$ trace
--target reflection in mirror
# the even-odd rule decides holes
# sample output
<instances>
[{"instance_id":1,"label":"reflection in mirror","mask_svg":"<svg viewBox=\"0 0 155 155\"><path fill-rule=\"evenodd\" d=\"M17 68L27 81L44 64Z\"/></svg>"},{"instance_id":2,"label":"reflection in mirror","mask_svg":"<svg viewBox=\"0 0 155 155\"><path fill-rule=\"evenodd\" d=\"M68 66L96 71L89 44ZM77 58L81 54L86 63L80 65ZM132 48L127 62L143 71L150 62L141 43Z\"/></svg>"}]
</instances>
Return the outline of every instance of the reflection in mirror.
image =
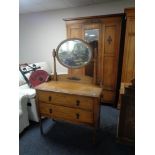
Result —
<instances>
[{"instance_id":1,"label":"reflection in mirror","mask_svg":"<svg viewBox=\"0 0 155 155\"><path fill-rule=\"evenodd\" d=\"M87 29L89 30L85 30L85 41L91 46L92 50L92 57L96 59L98 50L99 33L99 29ZM94 70L91 68L95 68L93 67L94 65L93 59L86 67L85 70L85 75L87 75L93 77L94 75Z\"/></svg>"},{"instance_id":2,"label":"reflection in mirror","mask_svg":"<svg viewBox=\"0 0 155 155\"><path fill-rule=\"evenodd\" d=\"M59 62L64 66L68 68L79 68L84 66L90 62L92 55L92 51L90 47L87 43L80 39L68 39L62 42L61 42L56 51L57 57Z\"/></svg>"},{"instance_id":3,"label":"reflection in mirror","mask_svg":"<svg viewBox=\"0 0 155 155\"><path fill-rule=\"evenodd\" d=\"M88 43L95 41L98 41L99 39L99 29L88 29L90 30L85 30L85 41Z\"/></svg>"}]
</instances>

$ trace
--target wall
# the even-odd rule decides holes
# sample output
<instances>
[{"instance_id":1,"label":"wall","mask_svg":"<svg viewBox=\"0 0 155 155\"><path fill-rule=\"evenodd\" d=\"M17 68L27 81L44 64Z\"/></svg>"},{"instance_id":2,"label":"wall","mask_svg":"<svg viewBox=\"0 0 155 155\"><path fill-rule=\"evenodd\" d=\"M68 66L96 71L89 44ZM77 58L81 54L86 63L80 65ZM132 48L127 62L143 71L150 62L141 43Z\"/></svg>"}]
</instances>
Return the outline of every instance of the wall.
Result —
<instances>
[{"instance_id":1,"label":"wall","mask_svg":"<svg viewBox=\"0 0 155 155\"><path fill-rule=\"evenodd\" d=\"M19 63L32 63L42 61L46 61L50 64L51 70L53 70L53 65L52 50L57 47L60 42L65 39L66 39L66 28L65 23L62 18L79 17L110 14L120 13L124 13L124 8L133 7L134 5L134 0L122 0L120 1L107 3L96 5L84 7L65 9L53 11L47 11L36 13L20 14L19 19ZM62 66L57 62L57 72L67 73L67 69Z\"/></svg>"}]
</instances>

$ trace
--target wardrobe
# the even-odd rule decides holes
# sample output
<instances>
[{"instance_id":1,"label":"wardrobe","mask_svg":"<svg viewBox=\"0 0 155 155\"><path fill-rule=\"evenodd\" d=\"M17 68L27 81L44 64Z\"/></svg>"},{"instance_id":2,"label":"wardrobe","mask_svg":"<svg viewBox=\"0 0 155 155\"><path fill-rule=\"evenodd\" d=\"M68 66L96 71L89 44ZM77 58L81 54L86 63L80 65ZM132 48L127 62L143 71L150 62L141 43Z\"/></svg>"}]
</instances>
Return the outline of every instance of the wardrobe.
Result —
<instances>
[{"instance_id":1,"label":"wardrobe","mask_svg":"<svg viewBox=\"0 0 155 155\"><path fill-rule=\"evenodd\" d=\"M125 42L124 50L123 59L122 74L121 83L131 83L131 79L132 81L135 77L135 9L133 8L129 8L131 9L125 9L126 25Z\"/></svg>"},{"instance_id":2,"label":"wardrobe","mask_svg":"<svg viewBox=\"0 0 155 155\"><path fill-rule=\"evenodd\" d=\"M93 53L94 58L96 55L96 82L97 84L102 86L103 89L102 94L101 102L108 104L112 104L112 105L116 104L116 97L118 90L119 92L118 85L118 77L120 76L119 69L120 50L121 38L122 22L124 19L124 14L112 14L114 15L93 16L89 17L69 18L65 18L64 20L66 23L67 34L67 38L79 38L84 40L89 43L92 47L94 52ZM77 75L75 76L82 75L92 75L93 73L92 71L91 73L93 63L89 63L91 64L87 67L82 68L73 70L71 69L68 70L68 74L72 76Z\"/></svg>"},{"instance_id":3,"label":"wardrobe","mask_svg":"<svg viewBox=\"0 0 155 155\"><path fill-rule=\"evenodd\" d=\"M125 36L125 40L123 56L122 73L120 87L119 103L118 105L120 108L120 112L118 128L118 134L117 132L118 140L121 142L130 144L134 144L135 140L135 9L133 8L127 8L129 9L125 9L126 29Z\"/></svg>"}]
</instances>

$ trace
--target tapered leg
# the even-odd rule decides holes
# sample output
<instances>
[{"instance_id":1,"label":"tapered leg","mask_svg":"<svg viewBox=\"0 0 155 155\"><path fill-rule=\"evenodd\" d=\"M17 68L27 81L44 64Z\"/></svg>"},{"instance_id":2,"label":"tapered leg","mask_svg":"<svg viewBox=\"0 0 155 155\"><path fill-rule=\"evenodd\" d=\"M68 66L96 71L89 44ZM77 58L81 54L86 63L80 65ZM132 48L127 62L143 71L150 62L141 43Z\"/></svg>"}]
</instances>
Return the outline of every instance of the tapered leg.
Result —
<instances>
[{"instance_id":1,"label":"tapered leg","mask_svg":"<svg viewBox=\"0 0 155 155\"><path fill-rule=\"evenodd\" d=\"M40 131L41 135L44 135L42 123L42 119L40 117Z\"/></svg>"},{"instance_id":2,"label":"tapered leg","mask_svg":"<svg viewBox=\"0 0 155 155\"><path fill-rule=\"evenodd\" d=\"M100 125L99 120L98 122L95 126L93 130L93 144L97 144L98 143L98 139L97 135L98 135L100 129Z\"/></svg>"}]
</instances>

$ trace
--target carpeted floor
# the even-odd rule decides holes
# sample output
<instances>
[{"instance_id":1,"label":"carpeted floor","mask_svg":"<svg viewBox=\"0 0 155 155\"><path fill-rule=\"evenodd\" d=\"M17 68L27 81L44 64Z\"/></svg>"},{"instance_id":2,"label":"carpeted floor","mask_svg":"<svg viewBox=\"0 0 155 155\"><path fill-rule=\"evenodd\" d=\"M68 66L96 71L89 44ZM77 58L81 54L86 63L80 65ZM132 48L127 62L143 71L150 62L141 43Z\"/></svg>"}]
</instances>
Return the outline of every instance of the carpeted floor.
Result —
<instances>
[{"instance_id":1,"label":"carpeted floor","mask_svg":"<svg viewBox=\"0 0 155 155\"><path fill-rule=\"evenodd\" d=\"M46 136L41 136L40 131L39 124L37 123L31 123L31 125L20 135L19 144L19 155L133 155L135 154L135 150L133 146L129 146L117 143L116 140L117 125L119 113L119 111L111 107L106 106L102 106L101 109L101 119L100 124L101 130L98 132L97 137L97 144L93 146L92 139L92 129L82 126L73 125L68 123L60 122L53 122L53 121L49 119L45 119L43 122L43 127L45 135Z\"/></svg>"}]
</instances>

